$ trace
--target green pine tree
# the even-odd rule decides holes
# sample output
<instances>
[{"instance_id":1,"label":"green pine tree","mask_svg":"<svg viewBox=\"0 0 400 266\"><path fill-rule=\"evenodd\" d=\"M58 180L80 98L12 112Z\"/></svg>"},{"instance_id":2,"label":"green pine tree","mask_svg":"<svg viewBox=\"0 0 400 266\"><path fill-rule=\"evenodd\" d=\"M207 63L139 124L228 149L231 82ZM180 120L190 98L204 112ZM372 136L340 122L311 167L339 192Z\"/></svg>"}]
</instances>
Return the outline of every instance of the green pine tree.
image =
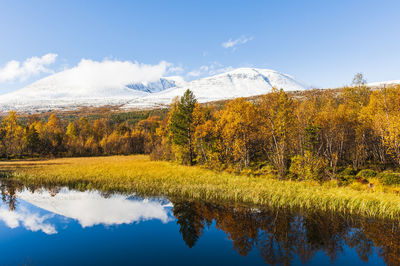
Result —
<instances>
[{"instance_id":1,"label":"green pine tree","mask_svg":"<svg viewBox=\"0 0 400 266\"><path fill-rule=\"evenodd\" d=\"M194 96L193 92L188 89L180 99L176 107L172 111L169 129L172 134L172 139L174 144L178 146L182 151L182 159L183 163L187 163L193 166L195 157L194 153L193 140L193 112L197 101Z\"/></svg>"}]
</instances>

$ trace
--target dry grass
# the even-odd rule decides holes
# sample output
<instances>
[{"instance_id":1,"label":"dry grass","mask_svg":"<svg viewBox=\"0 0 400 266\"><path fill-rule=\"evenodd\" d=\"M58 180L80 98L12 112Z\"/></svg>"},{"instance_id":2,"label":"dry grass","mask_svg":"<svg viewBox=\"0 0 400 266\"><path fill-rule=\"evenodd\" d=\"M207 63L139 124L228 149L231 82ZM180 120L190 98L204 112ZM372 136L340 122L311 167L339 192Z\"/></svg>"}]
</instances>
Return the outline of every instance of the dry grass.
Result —
<instances>
[{"instance_id":1,"label":"dry grass","mask_svg":"<svg viewBox=\"0 0 400 266\"><path fill-rule=\"evenodd\" d=\"M309 209L326 210L371 217L392 218L400 219L400 196L379 186L373 190L368 188L364 185L353 185L341 187L334 182L325 183L289 181L278 180L271 177L255 177L241 176L225 173L218 173L197 167L192 167L177 165L168 162L150 161L148 156L129 156L96 157L86 158L68 158L40 161L0 162L0 170L14 170L13 176L26 184L67 186L77 189L94 189L124 191L134 191L145 194L175 196L216 201L229 201L254 204L273 207L282 207L300 209Z\"/></svg>"}]
</instances>

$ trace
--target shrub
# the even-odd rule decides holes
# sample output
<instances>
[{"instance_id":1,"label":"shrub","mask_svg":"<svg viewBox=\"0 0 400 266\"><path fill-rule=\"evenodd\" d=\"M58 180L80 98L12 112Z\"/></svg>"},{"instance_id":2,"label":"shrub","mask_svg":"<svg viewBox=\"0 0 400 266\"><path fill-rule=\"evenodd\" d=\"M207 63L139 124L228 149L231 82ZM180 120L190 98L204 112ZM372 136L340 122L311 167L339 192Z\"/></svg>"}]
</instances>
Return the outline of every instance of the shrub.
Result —
<instances>
[{"instance_id":1,"label":"shrub","mask_svg":"<svg viewBox=\"0 0 400 266\"><path fill-rule=\"evenodd\" d=\"M387 185L395 185L400 184L400 173L391 172L387 171L389 172L384 172L380 174L379 175L379 176L382 180L383 183Z\"/></svg>"},{"instance_id":2,"label":"shrub","mask_svg":"<svg viewBox=\"0 0 400 266\"><path fill-rule=\"evenodd\" d=\"M250 166L241 170L240 173L240 174L250 176L276 176L277 174L277 172L273 166L265 162L257 162L250 164Z\"/></svg>"},{"instance_id":3,"label":"shrub","mask_svg":"<svg viewBox=\"0 0 400 266\"><path fill-rule=\"evenodd\" d=\"M370 178L374 177L378 174L373 170L369 169L364 169L360 171L357 175L357 177Z\"/></svg>"},{"instance_id":4,"label":"shrub","mask_svg":"<svg viewBox=\"0 0 400 266\"><path fill-rule=\"evenodd\" d=\"M349 167L347 168L346 168L337 174L337 178L341 183L342 185L346 185L351 183L354 179L355 180L356 175L356 171L353 169Z\"/></svg>"},{"instance_id":5,"label":"shrub","mask_svg":"<svg viewBox=\"0 0 400 266\"><path fill-rule=\"evenodd\" d=\"M265 165L260 165L257 169L253 171L253 174L257 176L278 175L277 174L277 172L272 165L267 164Z\"/></svg>"},{"instance_id":6,"label":"shrub","mask_svg":"<svg viewBox=\"0 0 400 266\"><path fill-rule=\"evenodd\" d=\"M355 176L353 175L340 175L338 176L340 181L349 182L355 180Z\"/></svg>"},{"instance_id":7,"label":"shrub","mask_svg":"<svg viewBox=\"0 0 400 266\"><path fill-rule=\"evenodd\" d=\"M342 172L341 171L339 175L344 176L355 176L357 172L352 168L348 167L349 168L345 168Z\"/></svg>"},{"instance_id":8,"label":"shrub","mask_svg":"<svg viewBox=\"0 0 400 266\"><path fill-rule=\"evenodd\" d=\"M320 157L315 156L310 152L306 151L304 156L297 155L292 158L291 165L289 170L290 174L294 175L295 177L307 180L317 180L322 181L325 177L325 170L329 163L324 159Z\"/></svg>"}]
</instances>

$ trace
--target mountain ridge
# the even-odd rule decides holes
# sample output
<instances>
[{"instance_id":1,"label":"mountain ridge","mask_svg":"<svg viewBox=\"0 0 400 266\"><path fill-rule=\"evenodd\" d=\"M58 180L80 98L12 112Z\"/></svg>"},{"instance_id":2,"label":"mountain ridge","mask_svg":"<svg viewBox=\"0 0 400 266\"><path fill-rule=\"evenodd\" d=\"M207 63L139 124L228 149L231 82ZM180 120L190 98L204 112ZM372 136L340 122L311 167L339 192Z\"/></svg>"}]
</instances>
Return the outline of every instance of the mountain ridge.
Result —
<instances>
[{"instance_id":1,"label":"mountain ridge","mask_svg":"<svg viewBox=\"0 0 400 266\"><path fill-rule=\"evenodd\" d=\"M158 80L125 84L111 87L106 85L102 86L95 86L89 82L81 84L67 78L72 74L66 70L37 81L19 90L0 96L0 111L16 110L25 112L42 111L50 109L71 109L84 106L95 106L118 105L124 108L148 108L164 106L170 104L173 98L183 95L186 89L191 89L200 102L204 102L229 99L233 98L254 96L269 93L273 87L287 91L308 90L308 86L298 81L291 76L274 70L254 68L239 68L231 71L187 82L180 76L162 77Z\"/></svg>"}]
</instances>

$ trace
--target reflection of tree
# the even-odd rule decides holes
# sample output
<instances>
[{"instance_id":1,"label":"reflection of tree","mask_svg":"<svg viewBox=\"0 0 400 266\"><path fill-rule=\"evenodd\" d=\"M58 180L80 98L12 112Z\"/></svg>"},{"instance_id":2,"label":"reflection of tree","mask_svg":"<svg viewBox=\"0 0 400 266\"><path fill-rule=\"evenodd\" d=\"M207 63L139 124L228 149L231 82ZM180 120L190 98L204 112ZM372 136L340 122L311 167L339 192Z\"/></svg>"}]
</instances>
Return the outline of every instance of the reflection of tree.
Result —
<instances>
[{"instance_id":1,"label":"reflection of tree","mask_svg":"<svg viewBox=\"0 0 400 266\"><path fill-rule=\"evenodd\" d=\"M306 237L310 245L316 250L323 250L326 255L330 257L333 262L337 257L340 252L343 252L343 247L344 241L343 236L346 235L347 231L349 227L345 221L338 216L334 217L330 215L326 214L312 214L314 215L306 214L304 220L304 226Z\"/></svg>"},{"instance_id":2,"label":"reflection of tree","mask_svg":"<svg viewBox=\"0 0 400 266\"><path fill-rule=\"evenodd\" d=\"M386 264L389 265L400 265L400 227L398 223L395 225L391 223L387 223L383 222L375 223L372 221L365 221L362 225L363 231L367 238L372 240L376 247L378 247L378 254L383 257Z\"/></svg>"},{"instance_id":3,"label":"reflection of tree","mask_svg":"<svg viewBox=\"0 0 400 266\"><path fill-rule=\"evenodd\" d=\"M17 199L15 195L17 191L21 191L25 189L33 193L39 189L46 189L53 198L60 190L61 189L57 186L48 186L44 188L36 186L35 184L25 185L15 180L6 178L1 180L0 181L0 188L1 198L3 202L3 203L7 204L10 210L13 211L16 209Z\"/></svg>"},{"instance_id":4,"label":"reflection of tree","mask_svg":"<svg viewBox=\"0 0 400 266\"><path fill-rule=\"evenodd\" d=\"M190 248L194 246L198 239L201 235L205 224L202 218L199 214L201 213L196 208L196 204L187 202L176 202L174 204L173 213L177 220L177 222L180 226L180 232L182 235L183 239L188 247Z\"/></svg>"},{"instance_id":5,"label":"reflection of tree","mask_svg":"<svg viewBox=\"0 0 400 266\"><path fill-rule=\"evenodd\" d=\"M257 223L257 217L249 217L255 214L248 212L244 212L239 208L232 208L228 213L223 209L216 209L215 207L214 211L221 212L223 213L217 216L216 220L216 224L217 228L222 230L226 232L233 243L234 249L238 251L240 255L246 256L252 249L256 244L259 227ZM212 219L209 215L208 219L212 221Z\"/></svg>"},{"instance_id":6,"label":"reflection of tree","mask_svg":"<svg viewBox=\"0 0 400 266\"><path fill-rule=\"evenodd\" d=\"M16 209L16 198L15 194L17 190L21 186L11 180L7 179L4 179L0 184L0 186L1 198L4 203L7 204L10 210L13 211Z\"/></svg>"},{"instance_id":7,"label":"reflection of tree","mask_svg":"<svg viewBox=\"0 0 400 266\"><path fill-rule=\"evenodd\" d=\"M388 265L400 265L399 253L400 255L400 232L399 225L394 226L392 222L350 217L326 213L309 213L301 215L285 210L274 211L268 210L261 211L238 206L222 206L201 202L189 202L179 201L174 204L173 212L177 219L183 239L189 247L193 247L202 233L204 226L214 221L217 228L225 232L232 241L234 249L241 255L246 256L253 248L257 248L261 257L269 264L276 264L289 265L296 256L304 263L311 260L317 251L323 251L333 262L343 251L345 245L355 250L362 261L367 262L373 251L374 246L378 247L379 253Z\"/></svg>"},{"instance_id":8,"label":"reflection of tree","mask_svg":"<svg viewBox=\"0 0 400 266\"><path fill-rule=\"evenodd\" d=\"M368 257L372 255L373 241L367 238L367 237L361 229L357 228L356 228L350 232L347 236L346 243L350 248L355 248L356 251L362 261L367 262L368 262Z\"/></svg>"}]
</instances>

